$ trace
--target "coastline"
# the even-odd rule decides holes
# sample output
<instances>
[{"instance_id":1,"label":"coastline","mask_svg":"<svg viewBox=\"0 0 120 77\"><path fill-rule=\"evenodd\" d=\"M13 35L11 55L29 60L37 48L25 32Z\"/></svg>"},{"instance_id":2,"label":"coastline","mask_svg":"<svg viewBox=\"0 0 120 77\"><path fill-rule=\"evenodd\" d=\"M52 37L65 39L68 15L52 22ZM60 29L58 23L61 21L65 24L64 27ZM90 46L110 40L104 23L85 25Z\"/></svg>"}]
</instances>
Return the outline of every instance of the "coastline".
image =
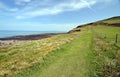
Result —
<instances>
[{"instance_id":1,"label":"coastline","mask_svg":"<svg viewBox=\"0 0 120 77\"><path fill-rule=\"evenodd\" d=\"M2 38L0 38L0 40L35 40L49 37L55 35L60 34L64 34L62 33L47 33L43 34L38 34L26 35L21 35L8 37Z\"/></svg>"},{"instance_id":2,"label":"coastline","mask_svg":"<svg viewBox=\"0 0 120 77\"><path fill-rule=\"evenodd\" d=\"M44 34L37 34L27 35L13 36L4 38L0 38L0 47L10 46L17 45L28 42L34 40L36 40L46 38L51 37L55 35L61 34L65 34L63 33L48 33Z\"/></svg>"}]
</instances>

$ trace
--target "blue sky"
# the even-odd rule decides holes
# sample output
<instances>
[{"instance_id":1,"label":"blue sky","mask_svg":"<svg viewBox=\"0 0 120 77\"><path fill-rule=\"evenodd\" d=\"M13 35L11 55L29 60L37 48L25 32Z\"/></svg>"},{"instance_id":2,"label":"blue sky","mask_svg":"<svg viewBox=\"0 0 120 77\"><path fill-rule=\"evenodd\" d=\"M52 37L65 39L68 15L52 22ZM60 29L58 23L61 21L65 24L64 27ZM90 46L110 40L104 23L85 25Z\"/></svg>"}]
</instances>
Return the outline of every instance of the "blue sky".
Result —
<instances>
[{"instance_id":1,"label":"blue sky","mask_svg":"<svg viewBox=\"0 0 120 77\"><path fill-rule=\"evenodd\" d=\"M0 0L0 30L18 30L37 31L68 31L73 28L74 28L78 25L87 23L103 19L115 16L120 16L120 0Z\"/></svg>"}]
</instances>

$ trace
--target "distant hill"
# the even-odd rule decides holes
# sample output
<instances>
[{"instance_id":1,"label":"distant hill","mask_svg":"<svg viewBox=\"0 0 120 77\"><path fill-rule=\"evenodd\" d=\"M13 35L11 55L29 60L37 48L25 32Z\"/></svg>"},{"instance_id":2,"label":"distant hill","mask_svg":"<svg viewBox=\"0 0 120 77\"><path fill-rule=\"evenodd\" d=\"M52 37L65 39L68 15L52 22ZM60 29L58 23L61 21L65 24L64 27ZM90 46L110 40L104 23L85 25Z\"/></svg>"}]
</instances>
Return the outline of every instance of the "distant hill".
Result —
<instances>
[{"instance_id":1,"label":"distant hill","mask_svg":"<svg viewBox=\"0 0 120 77\"><path fill-rule=\"evenodd\" d=\"M80 25L73 29L68 32L69 33L77 32L81 31L81 28L87 26L99 26L97 25L103 26L107 26L120 27L120 16L115 16L117 17L114 17L102 20L94 22L81 25Z\"/></svg>"}]
</instances>

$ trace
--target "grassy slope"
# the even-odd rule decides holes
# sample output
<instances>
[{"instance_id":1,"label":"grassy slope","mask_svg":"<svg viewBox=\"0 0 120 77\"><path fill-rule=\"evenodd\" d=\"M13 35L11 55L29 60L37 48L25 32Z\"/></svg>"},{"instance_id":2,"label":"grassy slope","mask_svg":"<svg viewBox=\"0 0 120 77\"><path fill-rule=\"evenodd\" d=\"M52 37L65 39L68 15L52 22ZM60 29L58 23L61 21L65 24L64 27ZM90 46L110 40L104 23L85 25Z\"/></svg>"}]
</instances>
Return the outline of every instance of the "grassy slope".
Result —
<instances>
[{"instance_id":1,"label":"grassy slope","mask_svg":"<svg viewBox=\"0 0 120 77\"><path fill-rule=\"evenodd\" d=\"M44 65L39 65L34 67L34 68L27 70L29 71L24 72L21 74L16 75L16 77L99 77L110 76L114 77L120 70L120 49L114 42L114 36L116 33L120 33L120 28L118 27L99 26L94 26L94 27L85 28L84 26L83 30L84 29L80 34L75 40L70 42L70 43L64 45L61 49L56 51L51 55L49 55L43 64ZM104 34L107 35L105 39L104 38ZM92 36L94 36L94 40L92 38ZM118 45L120 44L118 41ZM114 33L112 32L113 30L114 32ZM93 45L93 43L94 44L94 48ZM93 42L91 41L94 41L94 43ZM35 69L38 68L37 70Z\"/></svg>"},{"instance_id":2,"label":"grassy slope","mask_svg":"<svg viewBox=\"0 0 120 77\"><path fill-rule=\"evenodd\" d=\"M12 76L15 77L102 77L106 76L106 77L110 76L115 77L113 76L120 72L120 49L119 47L120 43L119 41L116 45L114 42L115 35L116 33L119 34L120 32L120 27L114 27L96 24L98 25L93 27L89 26L81 28L78 28L82 30L80 33L75 34L61 35L46 39L42 40L34 41L33 42L18 46L5 48L1 48L0 51L0 66L3 66L1 67L0 68L0 74L3 70L2 75L4 72L4 76L10 73L12 73L20 70L22 72ZM110 22L111 23L117 23L118 19L112 22L111 18L110 20L107 20L106 23ZM72 41L69 40L74 37L74 40ZM91 45L93 45L92 42L93 40L94 42L94 47ZM94 36L94 41L92 38L92 36ZM95 49L93 51L92 48L94 48ZM6 72L6 70L11 70ZM119 37L118 41L120 39ZM53 51L55 52L50 52Z\"/></svg>"},{"instance_id":3,"label":"grassy slope","mask_svg":"<svg viewBox=\"0 0 120 77\"><path fill-rule=\"evenodd\" d=\"M98 25L100 26L96 26L91 29L93 29L94 37L94 44L93 59L91 61L93 65L92 64L93 68L92 67L93 71L92 73L91 71L91 75L97 77L118 77L118 73L120 76L120 38L118 38L118 42L116 44L115 41L115 35L118 34L119 34L119 36L120 36L119 32L120 34L120 27L112 27L104 26Z\"/></svg>"},{"instance_id":4,"label":"grassy slope","mask_svg":"<svg viewBox=\"0 0 120 77\"><path fill-rule=\"evenodd\" d=\"M41 65L43 66L37 65L40 67L42 67L36 71L35 69L38 67L34 67L32 71L30 70L29 69L29 74L24 72L23 74L19 74L15 77L24 77L22 76L27 77L87 77L88 75L88 70L85 69L88 69L88 57L87 59L89 52L90 51L91 51L90 45L91 47L91 42L92 36L90 31L85 31L87 32L83 31L85 32L80 33L80 35L73 41L67 44L65 44L63 48L58 51L55 51L58 53L53 53L54 57L54 58L51 56L47 58L50 58L46 60L47 64L45 65ZM50 63L49 60L50 60L52 59L52 60ZM41 69L42 68L44 69Z\"/></svg>"},{"instance_id":5,"label":"grassy slope","mask_svg":"<svg viewBox=\"0 0 120 77\"><path fill-rule=\"evenodd\" d=\"M0 76L9 76L15 73L17 73L25 69L33 67L35 65L40 63L43 59L43 57L49 53L54 50L59 49L60 46L71 41L74 38L72 37L76 35L73 34L69 35L70 34L62 34L64 35L59 35L52 37L40 40L33 41L28 43L19 45L17 46L13 46L2 48L0 48Z\"/></svg>"},{"instance_id":6,"label":"grassy slope","mask_svg":"<svg viewBox=\"0 0 120 77\"><path fill-rule=\"evenodd\" d=\"M120 27L112 27L101 25L94 27L93 29L96 34L101 37L106 39L106 41L108 41L112 43L115 43L116 39L116 35L117 33L118 37L117 45L120 46Z\"/></svg>"},{"instance_id":7,"label":"grassy slope","mask_svg":"<svg viewBox=\"0 0 120 77\"><path fill-rule=\"evenodd\" d=\"M102 21L105 23L112 24L116 23L120 23L120 16L116 17L115 17L105 20Z\"/></svg>"}]
</instances>

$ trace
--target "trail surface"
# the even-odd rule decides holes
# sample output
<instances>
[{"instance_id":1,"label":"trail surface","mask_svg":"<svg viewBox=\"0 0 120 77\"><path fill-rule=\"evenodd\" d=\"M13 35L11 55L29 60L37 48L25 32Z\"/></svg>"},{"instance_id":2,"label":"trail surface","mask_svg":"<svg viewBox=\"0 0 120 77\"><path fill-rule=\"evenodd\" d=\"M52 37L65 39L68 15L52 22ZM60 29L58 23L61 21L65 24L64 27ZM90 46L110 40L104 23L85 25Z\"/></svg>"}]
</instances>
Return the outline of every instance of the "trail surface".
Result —
<instances>
[{"instance_id":1,"label":"trail surface","mask_svg":"<svg viewBox=\"0 0 120 77\"><path fill-rule=\"evenodd\" d=\"M60 56L55 62L51 64L45 69L40 73L39 71L35 73L32 75L30 76L33 77L87 77L88 65L88 59L87 57L89 53L91 50L90 46L91 44L91 33L89 32L83 33L85 32L81 33L79 37L75 40L70 43L64 50L66 53L66 54Z\"/></svg>"},{"instance_id":2,"label":"trail surface","mask_svg":"<svg viewBox=\"0 0 120 77\"><path fill-rule=\"evenodd\" d=\"M88 74L89 63L89 59L88 56L91 50L91 47L92 35L91 31L84 31L80 33L78 34L80 35L75 36L76 38L72 41L71 42L66 44L62 46L63 48L59 50L54 53L52 54L54 55L50 55L46 61L45 59L45 64L41 65L42 66L37 65L32 69L28 72L29 71L27 71L22 74L19 74L14 77L89 77Z\"/></svg>"}]
</instances>

